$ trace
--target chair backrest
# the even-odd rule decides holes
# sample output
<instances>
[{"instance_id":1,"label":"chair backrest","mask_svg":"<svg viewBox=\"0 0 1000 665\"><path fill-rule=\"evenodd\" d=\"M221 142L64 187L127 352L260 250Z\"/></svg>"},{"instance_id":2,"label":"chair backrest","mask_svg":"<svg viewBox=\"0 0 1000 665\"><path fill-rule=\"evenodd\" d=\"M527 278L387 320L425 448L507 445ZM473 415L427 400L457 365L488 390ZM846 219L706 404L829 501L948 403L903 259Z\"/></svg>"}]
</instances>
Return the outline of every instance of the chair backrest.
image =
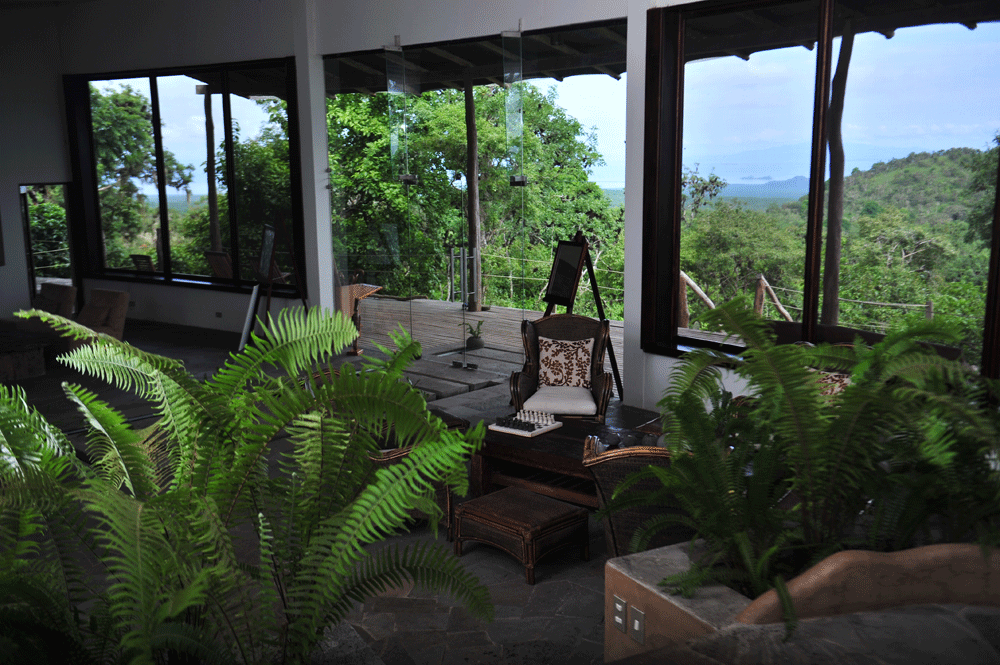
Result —
<instances>
[{"instance_id":1,"label":"chair backrest","mask_svg":"<svg viewBox=\"0 0 1000 665\"><path fill-rule=\"evenodd\" d=\"M67 318L72 316L75 305L77 290L75 286L49 282L42 282L38 296L32 300L32 308L41 310Z\"/></svg>"},{"instance_id":2,"label":"chair backrest","mask_svg":"<svg viewBox=\"0 0 1000 665\"><path fill-rule=\"evenodd\" d=\"M98 332L102 332L120 340L123 336L124 326L128 310L130 293L121 291L100 289L92 289L88 299L77 317L77 322Z\"/></svg>"},{"instance_id":3,"label":"chair backrest","mask_svg":"<svg viewBox=\"0 0 1000 665\"><path fill-rule=\"evenodd\" d=\"M229 279L233 278L233 271L229 253L225 251L218 251L206 250L204 254L215 277Z\"/></svg>"},{"instance_id":4,"label":"chair backrest","mask_svg":"<svg viewBox=\"0 0 1000 665\"><path fill-rule=\"evenodd\" d=\"M593 338L595 339L593 352L591 358L591 375L603 370L605 353L610 337L609 322L573 314L556 314L533 321L522 321L522 336L527 362L537 371L539 364L539 337L571 341Z\"/></svg>"},{"instance_id":5,"label":"chair backrest","mask_svg":"<svg viewBox=\"0 0 1000 665\"><path fill-rule=\"evenodd\" d=\"M131 254L130 257L137 271L142 272L155 272L156 268L151 256L143 254Z\"/></svg>"},{"instance_id":6,"label":"chair backrest","mask_svg":"<svg viewBox=\"0 0 1000 665\"><path fill-rule=\"evenodd\" d=\"M601 510L609 503L616 489L626 477L651 465L667 466L670 462L670 454L665 448L641 445L602 451L598 450L599 443L596 437L587 437L584 446L583 464L593 476ZM683 513L679 506L648 505L615 511L605 518L604 529L609 558L632 553L629 548L630 541L639 528L647 521L666 512ZM693 534L690 529L679 524L660 530L648 545L649 550L690 539ZM632 486L629 492L644 492L659 489L663 486L657 480L647 479Z\"/></svg>"}]
</instances>

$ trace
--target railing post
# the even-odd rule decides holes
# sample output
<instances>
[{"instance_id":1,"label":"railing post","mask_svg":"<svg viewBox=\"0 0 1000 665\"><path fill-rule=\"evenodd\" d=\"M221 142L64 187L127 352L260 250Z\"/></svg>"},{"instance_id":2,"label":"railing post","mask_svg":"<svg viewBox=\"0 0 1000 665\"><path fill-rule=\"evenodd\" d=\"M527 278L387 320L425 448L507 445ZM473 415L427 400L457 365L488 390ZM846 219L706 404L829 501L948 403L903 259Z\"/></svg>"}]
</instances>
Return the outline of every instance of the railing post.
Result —
<instances>
[{"instance_id":1,"label":"railing post","mask_svg":"<svg viewBox=\"0 0 1000 665\"><path fill-rule=\"evenodd\" d=\"M455 254L453 246L449 246L448 277L448 302L452 302L454 293L454 266Z\"/></svg>"},{"instance_id":2,"label":"railing post","mask_svg":"<svg viewBox=\"0 0 1000 665\"><path fill-rule=\"evenodd\" d=\"M460 274L460 290L463 307L467 307L466 299L468 292L468 249L463 245L460 249L460 259L459 259L461 267Z\"/></svg>"}]
</instances>

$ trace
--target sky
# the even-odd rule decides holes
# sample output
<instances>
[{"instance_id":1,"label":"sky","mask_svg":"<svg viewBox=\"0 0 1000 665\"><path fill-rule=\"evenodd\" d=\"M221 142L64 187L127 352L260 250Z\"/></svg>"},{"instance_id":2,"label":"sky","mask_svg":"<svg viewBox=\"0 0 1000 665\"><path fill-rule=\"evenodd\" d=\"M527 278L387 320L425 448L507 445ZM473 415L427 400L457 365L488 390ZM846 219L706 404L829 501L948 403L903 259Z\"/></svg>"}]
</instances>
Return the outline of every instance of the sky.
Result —
<instances>
[{"instance_id":1,"label":"sky","mask_svg":"<svg viewBox=\"0 0 1000 665\"><path fill-rule=\"evenodd\" d=\"M856 37L849 69L842 126L848 173L855 167L866 171L874 162L906 156L912 152L934 151L957 147L987 149L1000 127L1000 23L988 23L971 30L955 24L899 29L891 39L870 32ZM685 75L684 164L698 164L701 175L714 171L729 181L749 184L808 175L816 53L801 47L754 53L747 62L733 56L687 64ZM840 38L834 42L834 54L839 53Z\"/></svg>"},{"instance_id":2,"label":"sky","mask_svg":"<svg viewBox=\"0 0 1000 665\"><path fill-rule=\"evenodd\" d=\"M901 29L890 39L873 33L857 35L849 71L843 127L848 173L854 168L869 169L873 164L917 152L960 147L987 149L1000 127L1000 22L981 24L974 31L954 24ZM701 174L717 173L731 183L756 184L808 175L816 51L797 47L753 54L748 61L731 57L688 63L685 74L684 165L698 168ZM557 103L595 134L606 164L594 168L590 179L609 189L625 187L626 74L619 80L603 75L569 77L561 83L548 78L530 81L542 89L556 87ZM181 76L159 78L164 144L181 162L195 165L194 196L207 191L203 167L205 150L203 98L195 93L196 80ZM267 119L256 103L233 95L232 108L244 139L257 135ZM215 95L213 113L218 141L222 136L221 100ZM131 81L148 96L146 79ZM838 53L839 37L833 46Z\"/></svg>"}]
</instances>

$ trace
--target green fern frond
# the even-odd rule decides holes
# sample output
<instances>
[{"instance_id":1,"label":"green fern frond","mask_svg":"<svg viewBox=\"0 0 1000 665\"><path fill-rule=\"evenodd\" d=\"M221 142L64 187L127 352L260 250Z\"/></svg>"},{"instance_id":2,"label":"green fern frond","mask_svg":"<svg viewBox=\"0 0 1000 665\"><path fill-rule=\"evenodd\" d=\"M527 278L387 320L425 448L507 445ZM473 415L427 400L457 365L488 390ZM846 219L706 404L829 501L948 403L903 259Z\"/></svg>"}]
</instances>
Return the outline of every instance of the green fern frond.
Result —
<instances>
[{"instance_id":1,"label":"green fern frond","mask_svg":"<svg viewBox=\"0 0 1000 665\"><path fill-rule=\"evenodd\" d=\"M297 376L307 369L342 351L357 335L357 330L351 321L341 313L332 314L317 307L307 311L303 308L296 307L282 310L276 319L272 319L273 328L265 328L262 338L254 334L249 344L238 354L232 354L224 366L209 381L230 398L245 389L248 383L267 382L264 368L270 366L281 368L289 376Z\"/></svg>"},{"instance_id":2,"label":"green fern frond","mask_svg":"<svg viewBox=\"0 0 1000 665\"><path fill-rule=\"evenodd\" d=\"M78 386L64 384L65 391L84 416L88 424L87 447L92 466L108 485L116 489L124 487L134 496L141 499L154 495L159 489L155 484L155 472L145 451L139 445L140 439L120 414L90 392Z\"/></svg>"},{"instance_id":3,"label":"green fern frond","mask_svg":"<svg viewBox=\"0 0 1000 665\"><path fill-rule=\"evenodd\" d=\"M24 389L14 386L0 385L0 481L25 477L27 467L43 470L55 479L64 478L71 469L86 476L86 472L76 461L72 445L62 431L50 424L35 408L28 405Z\"/></svg>"},{"instance_id":4,"label":"green fern frond","mask_svg":"<svg viewBox=\"0 0 1000 665\"><path fill-rule=\"evenodd\" d=\"M404 369L408 367L414 359L419 358L422 353L421 345L413 339L400 324L397 329L388 333L396 348L395 351L374 342L376 347L385 357L384 359L375 357L367 357L364 362L365 370L374 370L383 372L385 376L394 380L402 377Z\"/></svg>"},{"instance_id":5,"label":"green fern frond","mask_svg":"<svg viewBox=\"0 0 1000 665\"><path fill-rule=\"evenodd\" d=\"M444 590L465 605L472 615L490 622L493 617L493 607L490 601L488 589L466 571L448 549L429 543L418 543L412 547L400 549L396 546L383 549L366 558L345 583L343 593L344 597L354 602L362 602L367 598L381 594L405 580L427 588ZM340 621L344 616L334 614L333 621Z\"/></svg>"}]
</instances>

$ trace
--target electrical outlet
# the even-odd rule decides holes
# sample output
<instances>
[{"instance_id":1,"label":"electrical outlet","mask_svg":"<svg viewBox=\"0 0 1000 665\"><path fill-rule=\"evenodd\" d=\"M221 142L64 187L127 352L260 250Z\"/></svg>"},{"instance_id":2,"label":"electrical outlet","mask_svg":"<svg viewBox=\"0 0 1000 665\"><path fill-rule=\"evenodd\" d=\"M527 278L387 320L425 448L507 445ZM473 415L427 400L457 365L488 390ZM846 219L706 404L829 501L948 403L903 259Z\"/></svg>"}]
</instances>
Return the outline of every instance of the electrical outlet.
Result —
<instances>
[{"instance_id":1,"label":"electrical outlet","mask_svg":"<svg viewBox=\"0 0 1000 665\"><path fill-rule=\"evenodd\" d=\"M632 639L639 644L644 644L645 613L631 606L630 611L630 617L629 634Z\"/></svg>"},{"instance_id":2,"label":"electrical outlet","mask_svg":"<svg viewBox=\"0 0 1000 665\"><path fill-rule=\"evenodd\" d=\"M215 314L216 318L222 318L222 312L216 312Z\"/></svg>"},{"instance_id":3,"label":"electrical outlet","mask_svg":"<svg viewBox=\"0 0 1000 665\"><path fill-rule=\"evenodd\" d=\"M627 603L615 594L613 597L614 608L613 613L613 621L615 626L620 632L625 633L627 629L626 623L627 611Z\"/></svg>"}]
</instances>

